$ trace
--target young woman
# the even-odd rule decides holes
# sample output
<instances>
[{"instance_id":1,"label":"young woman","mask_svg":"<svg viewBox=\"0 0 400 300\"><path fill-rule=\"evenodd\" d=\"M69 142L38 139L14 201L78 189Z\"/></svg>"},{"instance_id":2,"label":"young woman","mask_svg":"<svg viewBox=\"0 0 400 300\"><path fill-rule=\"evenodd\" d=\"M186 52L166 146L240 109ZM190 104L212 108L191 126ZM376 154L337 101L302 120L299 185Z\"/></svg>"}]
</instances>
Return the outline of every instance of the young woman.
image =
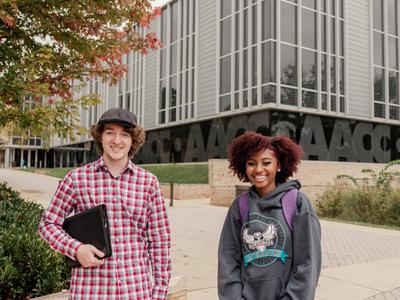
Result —
<instances>
[{"instance_id":1,"label":"young woman","mask_svg":"<svg viewBox=\"0 0 400 300\"><path fill-rule=\"evenodd\" d=\"M240 180L252 184L247 193L235 199L227 214L220 238L218 254L218 293L221 300L232 300L236 299L257 300L293 299L304 300L313 299L321 268L321 233L319 221L312 205L305 194L296 191L302 186L297 180L287 181L296 171L303 152L301 147L285 136L270 137L252 132L248 132L234 139L228 148L229 167ZM288 210L287 206L292 206L293 210ZM292 192L285 196L288 191Z\"/></svg>"}]
</instances>

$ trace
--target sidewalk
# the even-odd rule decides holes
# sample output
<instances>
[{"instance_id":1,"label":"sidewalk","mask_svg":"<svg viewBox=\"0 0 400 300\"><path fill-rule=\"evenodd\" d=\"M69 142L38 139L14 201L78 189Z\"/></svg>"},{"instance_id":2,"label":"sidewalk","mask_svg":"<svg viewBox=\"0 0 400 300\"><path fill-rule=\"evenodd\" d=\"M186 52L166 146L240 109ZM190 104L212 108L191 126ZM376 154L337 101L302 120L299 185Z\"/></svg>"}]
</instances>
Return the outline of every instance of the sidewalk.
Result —
<instances>
[{"instance_id":1,"label":"sidewalk","mask_svg":"<svg viewBox=\"0 0 400 300\"><path fill-rule=\"evenodd\" d=\"M323 267L315 299L326 300L348 300L367 299L371 300L390 299L400 299L400 231L390 230L326 221L321 221L322 235ZM218 299L216 286L217 256L217 250L220 231L228 208L211 206L208 199L197 200L174 200L174 207L168 207L169 216L172 230L172 248L173 274L185 276L188 290L188 300L211 300ZM58 179L42 175L32 174L14 170L0 169L0 181L8 181L10 186L23 192L25 196L34 201L46 205L57 187Z\"/></svg>"}]
</instances>

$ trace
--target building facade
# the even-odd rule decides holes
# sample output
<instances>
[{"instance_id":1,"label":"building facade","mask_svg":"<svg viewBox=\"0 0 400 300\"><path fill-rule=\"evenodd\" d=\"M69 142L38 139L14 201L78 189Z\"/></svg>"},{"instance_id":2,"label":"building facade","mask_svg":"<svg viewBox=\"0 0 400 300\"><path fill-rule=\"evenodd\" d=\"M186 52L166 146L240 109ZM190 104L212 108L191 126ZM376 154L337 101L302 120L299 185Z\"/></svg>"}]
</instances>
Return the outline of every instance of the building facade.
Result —
<instances>
[{"instance_id":1,"label":"building facade","mask_svg":"<svg viewBox=\"0 0 400 300\"><path fill-rule=\"evenodd\" d=\"M128 73L117 86L109 86L93 80L79 93L98 92L104 100L102 104L82 112L82 125L90 126L104 110L113 107L124 107L134 112L147 132L147 142L135 159L138 163L155 163L205 161L209 158L225 158L227 146L232 139L246 130L254 130L268 135L287 134L304 147L305 159L316 160L373 162L387 162L400 157L400 81L399 72L400 24L400 0L173 0L163 6L162 15L153 22L150 31L157 31L163 45L162 49L144 56L132 52L124 58L128 66ZM78 144L54 139L50 148L53 166L76 165L96 158L96 154L89 136L81 138ZM5 157L10 163L12 155L6 151Z\"/></svg>"}]
</instances>

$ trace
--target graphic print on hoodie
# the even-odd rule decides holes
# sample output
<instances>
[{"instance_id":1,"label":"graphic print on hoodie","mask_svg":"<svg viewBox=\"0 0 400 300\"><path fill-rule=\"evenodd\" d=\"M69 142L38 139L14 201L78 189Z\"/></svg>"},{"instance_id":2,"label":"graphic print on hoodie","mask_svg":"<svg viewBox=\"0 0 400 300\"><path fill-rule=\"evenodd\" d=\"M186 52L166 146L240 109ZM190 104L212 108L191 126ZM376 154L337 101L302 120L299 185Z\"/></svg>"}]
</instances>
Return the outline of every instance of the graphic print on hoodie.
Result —
<instances>
[{"instance_id":1,"label":"graphic print on hoodie","mask_svg":"<svg viewBox=\"0 0 400 300\"><path fill-rule=\"evenodd\" d=\"M288 255L285 251L286 237L285 231L281 222L275 218L266 216L256 213L252 213L250 216L249 221L243 224L242 231L243 248L244 258L243 256L245 268L250 263L260 267L265 267L274 263L279 259L284 264Z\"/></svg>"}]
</instances>

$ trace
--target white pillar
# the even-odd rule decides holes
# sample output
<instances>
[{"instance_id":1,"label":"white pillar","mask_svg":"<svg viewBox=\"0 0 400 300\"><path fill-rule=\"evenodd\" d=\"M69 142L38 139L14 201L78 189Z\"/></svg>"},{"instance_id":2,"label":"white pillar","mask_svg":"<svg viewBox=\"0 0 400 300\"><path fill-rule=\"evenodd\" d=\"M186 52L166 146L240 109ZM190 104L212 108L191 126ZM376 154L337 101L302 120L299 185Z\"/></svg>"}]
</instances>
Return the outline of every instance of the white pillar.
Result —
<instances>
[{"instance_id":1,"label":"white pillar","mask_svg":"<svg viewBox=\"0 0 400 300\"><path fill-rule=\"evenodd\" d=\"M44 150L44 166L42 167L47 168L47 155L48 151Z\"/></svg>"},{"instance_id":2,"label":"white pillar","mask_svg":"<svg viewBox=\"0 0 400 300\"><path fill-rule=\"evenodd\" d=\"M20 166L23 167L24 163L24 151L21 147L21 153L20 162Z\"/></svg>"},{"instance_id":3,"label":"white pillar","mask_svg":"<svg viewBox=\"0 0 400 300\"><path fill-rule=\"evenodd\" d=\"M5 158L4 162L5 162L4 164L4 168L10 168L10 159L11 161L10 152L10 148L6 148L5 151Z\"/></svg>"},{"instance_id":4,"label":"white pillar","mask_svg":"<svg viewBox=\"0 0 400 300\"><path fill-rule=\"evenodd\" d=\"M36 169L38 166L38 151L36 148L35 153L35 162L34 165Z\"/></svg>"},{"instance_id":5,"label":"white pillar","mask_svg":"<svg viewBox=\"0 0 400 300\"><path fill-rule=\"evenodd\" d=\"M60 150L60 162L59 167L62 168L63 166L63 150Z\"/></svg>"},{"instance_id":6,"label":"white pillar","mask_svg":"<svg viewBox=\"0 0 400 300\"><path fill-rule=\"evenodd\" d=\"M71 153L68 149L66 152L67 158L67 167L70 167L70 159Z\"/></svg>"},{"instance_id":7,"label":"white pillar","mask_svg":"<svg viewBox=\"0 0 400 300\"><path fill-rule=\"evenodd\" d=\"M27 167L31 167L31 150L27 150L28 152L27 163Z\"/></svg>"}]
</instances>

